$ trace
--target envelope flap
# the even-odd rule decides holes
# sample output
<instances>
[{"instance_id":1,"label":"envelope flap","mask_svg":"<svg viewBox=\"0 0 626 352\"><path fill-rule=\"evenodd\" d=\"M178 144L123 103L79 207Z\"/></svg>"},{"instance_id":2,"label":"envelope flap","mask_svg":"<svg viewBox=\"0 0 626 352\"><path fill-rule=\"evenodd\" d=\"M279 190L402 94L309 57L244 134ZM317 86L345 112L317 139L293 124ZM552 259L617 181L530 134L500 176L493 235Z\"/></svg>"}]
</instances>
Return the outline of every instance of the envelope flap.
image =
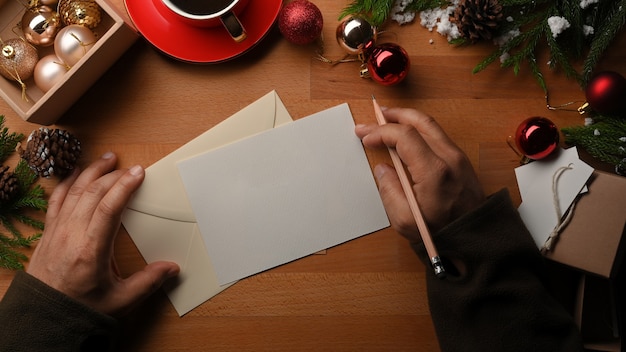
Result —
<instances>
[{"instance_id":1,"label":"envelope flap","mask_svg":"<svg viewBox=\"0 0 626 352\"><path fill-rule=\"evenodd\" d=\"M131 209L161 217L182 221L195 222L195 217L186 196L185 191L176 166L176 162L219 147L261 132L292 120L287 110L275 91L272 91L181 147L146 169L145 180L128 207Z\"/></svg>"}]
</instances>

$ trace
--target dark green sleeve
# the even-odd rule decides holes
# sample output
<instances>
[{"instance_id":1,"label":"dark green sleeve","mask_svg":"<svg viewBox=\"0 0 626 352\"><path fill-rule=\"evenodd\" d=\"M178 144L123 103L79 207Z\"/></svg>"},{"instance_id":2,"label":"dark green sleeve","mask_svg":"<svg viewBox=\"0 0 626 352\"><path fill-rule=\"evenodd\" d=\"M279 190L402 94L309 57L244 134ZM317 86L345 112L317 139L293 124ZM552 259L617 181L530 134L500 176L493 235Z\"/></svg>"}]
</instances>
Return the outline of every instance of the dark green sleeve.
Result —
<instances>
[{"instance_id":1,"label":"dark green sleeve","mask_svg":"<svg viewBox=\"0 0 626 352\"><path fill-rule=\"evenodd\" d=\"M443 351L565 351L570 352L583 350L578 329L572 317L548 292L542 281L544 274L544 260L512 203L508 192L504 189L490 197L482 207L449 225L434 236L434 241L441 257L455 262L459 270L443 280L436 278L431 270L427 270L427 288L432 319ZM422 244L414 244L414 248L422 260L426 262L426 255ZM453 267L448 263L448 272Z\"/></svg>"},{"instance_id":2,"label":"dark green sleeve","mask_svg":"<svg viewBox=\"0 0 626 352\"><path fill-rule=\"evenodd\" d=\"M27 273L20 271L16 275L0 304L0 351L112 351L118 332L118 323L114 318L97 312L57 291Z\"/></svg>"}]
</instances>

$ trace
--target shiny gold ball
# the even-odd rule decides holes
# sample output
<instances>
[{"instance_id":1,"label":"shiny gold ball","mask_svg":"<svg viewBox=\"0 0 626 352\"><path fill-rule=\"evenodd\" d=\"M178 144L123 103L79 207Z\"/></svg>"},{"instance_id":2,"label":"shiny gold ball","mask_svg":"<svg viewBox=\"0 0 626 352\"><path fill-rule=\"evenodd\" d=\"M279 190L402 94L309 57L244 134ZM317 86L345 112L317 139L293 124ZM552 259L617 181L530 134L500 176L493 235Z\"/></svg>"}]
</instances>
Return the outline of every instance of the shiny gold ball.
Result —
<instances>
[{"instance_id":1,"label":"shiny gold ball","mask_svg":"<svg viewBox=\"0 0 626 352\"><path fill-rule=\"evenodd\" d=\"M93 0L60 0L58 4L58 12L64 25L70 25L74 24L86 26L87 28L94 29L99 24L102 19L102 10L98 4Z\"/></svg>"},{"instance_id":2,"label":"shiny gold ball","mask_svg":"<svg viewBox=\"0 0 626 352\"><path fill-rule=\"evenodd\" d=\"M34 70L39 58L37 50L32 45L21 39L13 38L0 43L2 47L0 53L0 75L10 80L21 82L30 78L33 74Z\"/></svg>"},{"instance_id":3,"label":"shiny gold ball","mask_svg":"<svg viewBox=\"0 0 626 352\"><path fill-rule=\"evenodd\" d=\"M339 45L349 54L355 55L362 54L366 50L372 48L377 39L377 29L364 18L357 16L349 18L340 23L336 30L336 38Z\"/></svg>"},{"instance_id":4,"label":"shiny gold ball","mask_svg":"<svg viewBox=\"0 0 626 352\"><path fill-rule=\"evenodd\" d=\"M60 18L57 12L48 6L44 5L27 9L22 18L22 31L26 40L34 45L47 47L54 43L54 38L62 26Z\"/></svg>"}]
</instances>

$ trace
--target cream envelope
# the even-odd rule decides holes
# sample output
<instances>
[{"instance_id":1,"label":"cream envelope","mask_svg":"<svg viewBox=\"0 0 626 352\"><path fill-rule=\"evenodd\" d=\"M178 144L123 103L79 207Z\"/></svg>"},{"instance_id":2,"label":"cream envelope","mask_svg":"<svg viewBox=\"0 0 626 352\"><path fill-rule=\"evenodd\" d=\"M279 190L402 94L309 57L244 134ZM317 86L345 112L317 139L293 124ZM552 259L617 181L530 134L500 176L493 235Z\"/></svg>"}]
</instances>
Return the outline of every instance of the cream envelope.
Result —
<instances>
[{"instance_id":1,"label":"cream envelope","mask_svg":"<svg viewBox=\"0 0 626 352\"><path fill-rule=\"evenodd\" d=\"M166 293L179 315L183 315L225 289L228 285L220 286L198 228L194 214L188 200L176 166L178 161L213 149L292 121L291 116L274 90L191 141L146 169L145 180L123 215L122 223L144 258L148 262L163 260L174 261L180 265L181 271L177 281L163 287Z\"/></svg>"}]
</instances>

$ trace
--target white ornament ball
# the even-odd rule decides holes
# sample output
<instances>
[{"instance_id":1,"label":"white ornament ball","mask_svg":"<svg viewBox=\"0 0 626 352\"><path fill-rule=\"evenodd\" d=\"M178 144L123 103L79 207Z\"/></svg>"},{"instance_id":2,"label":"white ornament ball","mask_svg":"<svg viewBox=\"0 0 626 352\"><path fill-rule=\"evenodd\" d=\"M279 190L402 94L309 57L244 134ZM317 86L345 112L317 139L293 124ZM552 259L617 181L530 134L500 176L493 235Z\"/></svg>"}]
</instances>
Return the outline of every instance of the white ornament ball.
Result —
<instances>
[{"instance_id":1,"label":"white ornament ball","mask_svg":"<svg viewBox=\"0 0 626 352\"><path fill-rule=\"evenodd\" d=\"M35 85L44 92L48 91L58 82L62 81L69 68L54 54L50 54L40 59L35 67L34 74Z\"/></svg>"},{"instance_id":2,"label":"white ornament ball","mask_svg":"<svg viewBox=\"0 0 626 352\"><path fill-rule=\"evenodd\" d=\"M55 39L54 48L56 56L62 60L66 64L71 67L75 65L80 59L86 55L96 42L96 38L94 34L89 28L79 25L69 25L60 30Z\"/></svg>"}]
</instances>

